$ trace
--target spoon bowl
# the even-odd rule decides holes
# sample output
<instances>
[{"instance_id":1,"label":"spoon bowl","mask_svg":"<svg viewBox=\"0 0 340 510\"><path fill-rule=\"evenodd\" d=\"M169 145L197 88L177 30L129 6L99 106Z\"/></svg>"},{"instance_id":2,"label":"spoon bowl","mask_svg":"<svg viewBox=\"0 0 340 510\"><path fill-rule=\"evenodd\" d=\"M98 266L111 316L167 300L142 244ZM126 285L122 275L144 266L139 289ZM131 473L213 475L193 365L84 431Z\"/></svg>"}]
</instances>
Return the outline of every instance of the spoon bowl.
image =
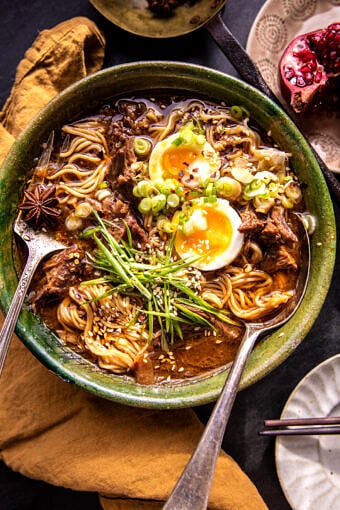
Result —
<instances>
[{"instance_id":1,"label":"spoon bowl","mask_svg":"<svg viewBox=\"0 0 340 510\"><path fill-rule=\"evenodd\" d=\"M198 0L192 5L188 2L181 5L174 10L171 16L165 17L157 16L149 9L146 0L90 0L91 4L109 20L116 25L129 32L140 36L154 38L164 38L175 37L187 34L202 27L221 10L225 3L225 0Z\"/></svg>"},{"instance_id":2,"label":"spoon bowl","mask_svg":"<svg viewBox=\"0 0 340 510\"><path fill-rule=\"evenodd\" d=\"M25 222L20 218L20 213L14 223L14 231L24 242L28 249L28 257L10 306L2 327L0 334L0 375L1 375L9 345L30 283L35 271L40 263L46 256L51 254L56 251L66 248L63 244L51 237L45 231L35 231Z\"/></svg>"}]
</instances>

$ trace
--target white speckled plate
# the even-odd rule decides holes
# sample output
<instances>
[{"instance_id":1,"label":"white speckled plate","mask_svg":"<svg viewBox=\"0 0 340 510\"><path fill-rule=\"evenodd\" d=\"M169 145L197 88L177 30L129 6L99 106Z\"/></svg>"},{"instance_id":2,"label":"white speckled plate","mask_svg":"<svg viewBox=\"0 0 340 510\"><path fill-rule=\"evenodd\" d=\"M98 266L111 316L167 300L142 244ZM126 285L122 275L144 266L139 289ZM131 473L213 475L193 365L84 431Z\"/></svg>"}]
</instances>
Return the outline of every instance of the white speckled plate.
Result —
<instances>
[{"instance_id":1,"label":"white speckled plate","mask_svg":"<svg viewBox=\"0 0 340 510\"><path fill-rule=\"evenodd\" d=\"M247 45L247 52L256 63L264 78L275 93L283 101L280 91L278 73L278 64L283 51L292 39L301 34L324 27L333 22L340 22L340 0L267 0L257 15L249 35ZM340 173L340 120L334 115L318 115L311 118L311 115L303 126L304 133L326 163L333 172Z\"/></svg>"},{"instance_id":2,"label":"white speckled plate","mask_svg":"<svg viewBox=\"0 0 340 510\"><path fill-rule=\"evenodd\" d=\"M281 486L286 497L293 510L335 510L340 508L340 435L301 436L278 436L276 440L276 449L275 454L277 471ZM323 362L306 375L293 391L282 412L281 418L301 418L329 416L340 416L340 353Z\"/></svg>"}]
</instances>

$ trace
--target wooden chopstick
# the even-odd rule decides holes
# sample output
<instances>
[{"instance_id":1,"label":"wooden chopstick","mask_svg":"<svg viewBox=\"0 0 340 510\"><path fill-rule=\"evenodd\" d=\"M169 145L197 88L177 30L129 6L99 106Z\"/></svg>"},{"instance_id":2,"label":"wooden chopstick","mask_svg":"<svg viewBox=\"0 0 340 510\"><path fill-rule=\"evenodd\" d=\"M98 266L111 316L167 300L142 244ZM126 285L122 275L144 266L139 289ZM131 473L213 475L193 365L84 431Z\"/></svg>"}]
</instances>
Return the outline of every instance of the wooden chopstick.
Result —
<instances>
[{"instance_id":1,"label":"wooden chopstick","mask_svg":"<svg viewBox=\"0 0 340 510\"><path fill-rule=\"evenodd\" d=\"M340 417L328 416L330 417L322 417L300 418L274 419L264 420L264 425L269 427L271 426L280 427L291 426L295 426L326 425L340 425Z\"/></svg>"},{"instance_id":2,"label":"wooden chopstick","mask_svg":"<svg viewBox=\"0 0 340 510\"><path fill-rule=\"evenodd\" d=\"M266 430L259 431L259 435L265 435L269 436L274 435L312 435L335 434L340 434L340 417L330 417L304 418L275 419L263 421L266 427L279 427L277 428L270 428Z\"/></svg>"}]
</instances>

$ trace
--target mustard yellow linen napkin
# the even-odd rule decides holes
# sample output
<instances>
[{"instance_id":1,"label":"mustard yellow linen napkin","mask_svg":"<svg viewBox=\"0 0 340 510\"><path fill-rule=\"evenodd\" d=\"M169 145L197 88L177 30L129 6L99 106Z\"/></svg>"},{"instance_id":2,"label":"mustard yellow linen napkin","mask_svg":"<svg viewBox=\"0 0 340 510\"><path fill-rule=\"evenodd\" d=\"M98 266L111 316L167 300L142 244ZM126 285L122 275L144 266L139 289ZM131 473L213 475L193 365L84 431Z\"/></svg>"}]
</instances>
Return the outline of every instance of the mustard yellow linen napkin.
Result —
<instances>
[{"instance_id":1,"label":"mustard yellow linen napkin","mask_svg":"<svg viewBox=\"0 0 340 510\"><path fill-rule=\"evenodd\" d=\"M192 409L159 411L132 408L101 399L61 380L41 364L14 334L0 382L0 440L1 458L11 468L29 477L76 490L98 492L104 510L148 510L161 508L195 447L203 428ZM93 22L85 18L75 18L64 22L51 29L41 32L19 65L13 89L0 116L0 162L16 137L35 113L69 84L97 70L102 66L105 40ZM219 459L208 508L219 510L263 510L267 507L253 484L232 458L222 452Z\"/></svg>"}]
</instances>

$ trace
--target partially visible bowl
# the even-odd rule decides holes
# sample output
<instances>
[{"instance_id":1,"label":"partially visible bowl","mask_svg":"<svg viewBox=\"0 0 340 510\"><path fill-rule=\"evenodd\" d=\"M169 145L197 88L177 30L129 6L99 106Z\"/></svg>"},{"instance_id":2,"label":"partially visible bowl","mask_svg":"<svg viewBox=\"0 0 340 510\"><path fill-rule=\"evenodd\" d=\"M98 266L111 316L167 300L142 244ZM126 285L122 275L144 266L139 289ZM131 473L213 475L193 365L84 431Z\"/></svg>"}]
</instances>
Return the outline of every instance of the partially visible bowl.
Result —
<instances>
[{"instance_id":1,"label":"partially visible bowl","mask_svg":"<svg viewBox=\"0 0 340 510\"><path fill-rule=\"evenodd\" d=\"M332 203L322 174L303 136L281 109L252 87L237 79L205 67L175 62L139 62L133 64L121 65L98 72L74 84L49 103L33 120L16 141L4 163L1 172L0 191L1 195L0 232L2 247L0 255L0 302L5 313L8 309L18 281L13 252L13 238L12 225L27 173L32 169L34 159L40 152L41 146L52 129L58 130L65 122L82 117L114 96L123 94L127 96L138 91L156 92L162 90L184 91L231 104L242 104L265 132L270 131L273 138L281 148L291 154L291 162L300 180L306 183L305 199L307 208L316 219L316 228L312 238L312 251L311 274L305 296L297 312L288 323L270 336L259 342L251 355L241 382L241 388L245 388L268 374L288 357L307 334L319 314L328 291L334 267L336 232ZM219 371L206 378L193 379L180 383L172 383L147 386L136 383L132 378L117 376L100 369L64 344L36 317L25 307L17 324L16 332L23 342L41 362L63 379L102 397L133 406L153 408L177 408L201 405L217 399L228 370Z\"/></svg>"}]
</instances>

